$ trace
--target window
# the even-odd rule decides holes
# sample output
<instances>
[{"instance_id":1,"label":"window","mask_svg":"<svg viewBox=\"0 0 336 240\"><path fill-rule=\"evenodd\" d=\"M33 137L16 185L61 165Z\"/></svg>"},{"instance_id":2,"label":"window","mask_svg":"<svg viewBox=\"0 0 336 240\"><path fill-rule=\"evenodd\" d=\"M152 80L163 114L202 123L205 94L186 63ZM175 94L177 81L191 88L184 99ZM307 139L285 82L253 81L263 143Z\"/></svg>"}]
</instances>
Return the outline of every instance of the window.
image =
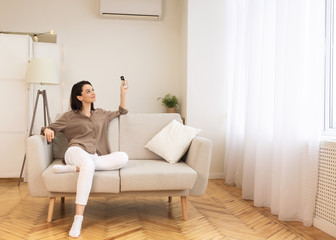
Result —
<instances>
[{"instance_id":1,"label":"window","mask_svg":"<svg viewBox=\"0 0 336 240\"><path fill-rule=\"evenodd\" d=\"M326 0L326 30L325 34L326 38L326 58L325 65L326 69L325 74L325 130L328 132L332 132L336 135L336 80L334 74L336 71L336 59L333 58L336 54L334 49L335 31L336 24L335 23L335 15L334 17L335 9L334 0Z\"/></svg>"}]
</instances>

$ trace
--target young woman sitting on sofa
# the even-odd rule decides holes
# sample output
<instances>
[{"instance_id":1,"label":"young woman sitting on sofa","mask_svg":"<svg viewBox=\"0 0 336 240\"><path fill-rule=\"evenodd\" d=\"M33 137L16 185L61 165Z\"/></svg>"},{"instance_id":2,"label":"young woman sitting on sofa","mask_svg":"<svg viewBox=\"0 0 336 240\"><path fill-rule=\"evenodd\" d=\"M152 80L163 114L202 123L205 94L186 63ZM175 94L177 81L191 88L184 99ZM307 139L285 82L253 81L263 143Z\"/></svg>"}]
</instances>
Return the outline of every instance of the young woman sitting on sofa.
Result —
<instances>
[{"instance_id":1,"label":"young woman sitting on sofa","mask_svg":"<svg viewBox=\"0 0 336 240\"><path fill-rule=\"evenodd\" d=\"M51 142L57 132L63 132L69 142L69 146L65 154L64 159L66 165L54 165L53 170L56 173L73 172L79 171L76 194L76 212L72 226L69 232L69 236L77 238L80 234L84 211L88 200L92 184L93 175L95 170L113 170L122 168L128 161L128 155L124 152L115 152L111 153L109 148L107 134L108 123L113 119L128 112L126 108L126 93L128 89L128 84L126 80L120 85L120 105L118 111L106 111L102 109L95 109L94 104L96 97L94 90L90 82L86 81L82 81L77 83L72 87L70 101L71 110L65 113L54 123L41 129L41 133L44 134L47 141Z\"/></svg>"}]
</instances>

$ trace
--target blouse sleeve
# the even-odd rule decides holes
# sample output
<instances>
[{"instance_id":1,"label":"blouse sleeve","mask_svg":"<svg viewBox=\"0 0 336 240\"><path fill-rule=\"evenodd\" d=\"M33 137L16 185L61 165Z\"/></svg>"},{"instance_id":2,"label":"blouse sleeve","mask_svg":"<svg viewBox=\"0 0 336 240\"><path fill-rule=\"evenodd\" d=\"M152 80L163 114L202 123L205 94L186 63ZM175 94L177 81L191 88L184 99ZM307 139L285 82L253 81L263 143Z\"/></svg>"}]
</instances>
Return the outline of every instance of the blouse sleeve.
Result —
<instances>
[{"instance_id":1,"label":"blouse sleeve","mask_svg":"<svg viewBox=\"0 0 336 240\"><path fill-rule=\"evenodd\" d=\"M128 113L128 110L123 108L119 106L119 107L118 111L106 111L107 115L107 117L108 121L112 121L115 118Z\"/></svg>"},{"instance_id":2,"label":"blouse sleeve","mask_svg":"<svg viewBox=\"0 0 336 240\"><path fill-rule=\"evenodd\" d=\"M42 127L41 130L41 135L44 135L44 130L47 128L52 130L56 133L62 131L66 126L68 122L68 114L66 113L64 113L60 118L53 123L48 126Z\"/></svg>"}]
</instances>

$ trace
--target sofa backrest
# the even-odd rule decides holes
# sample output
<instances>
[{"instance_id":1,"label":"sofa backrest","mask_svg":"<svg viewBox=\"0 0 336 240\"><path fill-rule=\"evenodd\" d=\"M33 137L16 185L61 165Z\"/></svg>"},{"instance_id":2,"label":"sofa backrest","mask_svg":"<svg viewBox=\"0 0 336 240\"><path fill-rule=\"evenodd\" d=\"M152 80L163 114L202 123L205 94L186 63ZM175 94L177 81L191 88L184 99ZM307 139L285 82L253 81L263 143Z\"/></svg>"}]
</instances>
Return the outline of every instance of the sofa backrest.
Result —
<instances>
[{"instance_id":1,"label":"sofa backrest","mask_svg":"<svg viewBox=\"0 0 336 240\"><path fill-rule=\"evenodd\" d=\"M162 159L161 157L155 154L144 147L150 139L154 136L163 128L174 119L182 123L182 120L179 114L169 113L138 114L134 114L128 113L128 114L120 116L119 123L120 127L119 132L120 136L119 145L119 150L127 153L130 159L143 160Z\"/></svg>"},{"instance_id":2,"label":"sofa backrest","mask_svg":"<svg viewBox=\"0 0 336 240\"><path fill-rule=\"evenodd\" d=\"M108 139L111 152L114 152L119 150L119 118L115 118L109 123L108 132Z\"/></svg>"},{"instance_id":3,"label":"sofa backrest","mask_svg":"<svg viewBox=\"0 0 336 240\"><path fill-rule=\"evenodd\" d=\"M118 151L123 151L127 153L130 159L142 160L146 159L150 160L155 159L162 159L161 157L146 149L144 147L150 139L154 136L163 128L174 119L182 123L182 120L179 114L170 113L134 114L128 113L112 120L109 125L108 132L108 139L111 152ZM53 141L53 155L54 159L59 159L63 157L68 147L68 142L63 133L59 132L56 135Z\"/></svg>"}]
</instances>

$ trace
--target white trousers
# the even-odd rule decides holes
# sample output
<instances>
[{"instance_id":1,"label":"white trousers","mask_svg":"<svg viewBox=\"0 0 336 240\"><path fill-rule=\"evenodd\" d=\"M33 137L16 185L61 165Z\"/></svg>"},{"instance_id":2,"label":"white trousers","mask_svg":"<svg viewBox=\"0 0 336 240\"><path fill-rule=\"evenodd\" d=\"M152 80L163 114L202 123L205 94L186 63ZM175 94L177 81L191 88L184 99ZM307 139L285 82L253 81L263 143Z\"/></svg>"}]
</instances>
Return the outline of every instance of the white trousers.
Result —
<instances>
[{"instance_id":1,"label":"white trousers","mask_svg":"<svg viewBox=\"0 0 336 240\"><path fill-rule=\"evenodd\" d=\"M65 154L65 160L66 164L75 166L79 168L79 174L77 183L76 204L85 205L87 204L88 198L91 190L92 182L93 177L95 170L114 170L119 169L126 165L128 161L128 155L124 152L114 152L110 154L106 155L99 156L96 154L91 154L79 147L74 146L68 148Z\"/></svg>"}]
</instances>

